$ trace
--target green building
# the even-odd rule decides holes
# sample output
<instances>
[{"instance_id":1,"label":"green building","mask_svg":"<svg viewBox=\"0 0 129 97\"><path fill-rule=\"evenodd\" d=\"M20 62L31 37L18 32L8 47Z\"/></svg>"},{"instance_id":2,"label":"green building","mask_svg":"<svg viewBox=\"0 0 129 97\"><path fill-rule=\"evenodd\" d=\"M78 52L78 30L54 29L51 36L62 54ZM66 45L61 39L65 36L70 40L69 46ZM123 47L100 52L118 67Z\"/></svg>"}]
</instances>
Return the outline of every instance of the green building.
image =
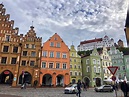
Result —
<instances>
[{"instance_id":1,"label":"green building","mask_svg":"<svg viewBox=\"0 0 129 97\"><path fill-rule=\"evenodd\" d=\"M123 73L122 77L123 77L122 79L124 80L124 76L126 76L126 77L129 82L129 55L124 55L124 64L126 65L123 65L123 69L122 67L123 71L122 75ZM124 73L124 71L125 71L125 72Z\"/></svg>"},{"instance_id":2,"label":"green building","mask_svg":"<svg viewBox=\"0 0 129 97\"><path fill-rule=\"evenodd\" d=\"M87 85L88 86L90 87L99 86L103 84L103 72L101 62L101 58L97 50L95 48L90 55L86 55L82 57L82 75L83 79L82 79Z\"/></svg>"},{"instance_id":3,"label":"green building","mask_svg":"<svg viewBox=\"0 0 129 97\"><path fill-rule=\"evenodd\" d=\"M123 59L123 52L121 52L117 49L115 49L117 48L113 46L113 48L112 46L108 52L111 57L112 61L112 66L118 66L119 69L117 70L116 75L116 77L117 75L119 79L124 79L126 67L125 68L125 64L129 64L129 62L127 62L127 61L129 57L129 56L125 56ZM124 60L125 60L125 61L124 62Z\"/></svg>"},{"instance_id":4,"label":"green building","mask_svg":"<svg viewBox=\"0 0 129 97\"><path fill-rule=\"evenodd\" d=\"M74 45L71 45L70 50L70 82L72 83L76 83L78 80L82 80L82 69L81 62L81 58L77 53L77 52L74 47Z\"/></svg>"}]
</instances>

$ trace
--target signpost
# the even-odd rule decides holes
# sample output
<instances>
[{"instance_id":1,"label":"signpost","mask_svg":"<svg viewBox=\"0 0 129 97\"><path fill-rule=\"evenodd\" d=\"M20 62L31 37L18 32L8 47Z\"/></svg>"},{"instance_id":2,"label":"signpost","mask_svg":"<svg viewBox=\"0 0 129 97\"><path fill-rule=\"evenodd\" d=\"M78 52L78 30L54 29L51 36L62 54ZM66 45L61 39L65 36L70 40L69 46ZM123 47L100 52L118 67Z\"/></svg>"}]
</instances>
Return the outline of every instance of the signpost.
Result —
<instances>
[{"instance_id":1,"label":"signpost","mask_svg":"<svg viewBox=\"0 0 129 97\"><path fill-rule=\"evenodd\" d=\"M117 70L118 70L118 66L110 66L108 67L107 67L112 74L113 75L112 78L113 82L114 80L114 85L116 97L117 97L117 93L115 85L116 77L115 75Z\"/></svg>"}]
</instances>

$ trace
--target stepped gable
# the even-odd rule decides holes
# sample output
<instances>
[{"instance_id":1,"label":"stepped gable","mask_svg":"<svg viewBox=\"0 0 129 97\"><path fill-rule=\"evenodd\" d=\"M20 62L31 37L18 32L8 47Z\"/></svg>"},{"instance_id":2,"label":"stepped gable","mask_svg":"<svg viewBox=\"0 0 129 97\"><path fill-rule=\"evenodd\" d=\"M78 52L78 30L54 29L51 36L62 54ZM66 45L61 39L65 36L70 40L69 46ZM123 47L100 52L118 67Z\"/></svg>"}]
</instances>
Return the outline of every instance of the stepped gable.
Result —
<instances>
[{"instance_id":1,"label":"stepped gable","mask_svg":"<svg viewBox=\"0 0 129 97\"><path fill-rule=\"evenodd\" d=\"M5 41L5 35L9 35L8 36L10 35L11 36L9 41L18 41L16 42L20 41L20 38L18 38L14 40L14 38L19 37L18 35L19 29L18 27L14 28L14 20L10 20L10 15L8 14L4 14L6 13L6 9L5 9L3 4L0 4L0 35L3 41L4 39Z\"/></svg>"},{"instance_id":2,"label":"stepped gable","mask_svg":"<svg viewBox=\"0 0 129 97\"><path fill-rule=\"evenodd\" d=\"M85 44L94 42L98 42L102 41L102 38L101 38L96 39L95 37L95 39L84 41L80 42L80 44Z\"/></svg>"},{"instance_id":3,"label":"stepped gable","mask_svg":"<svg viewBox=\"0 0 129 97\"><path fill-rule=\"evenodd\" d=\"M42 42L40 41L42 41L42 37L37 37L33 26L30 26L30 30L26 33L28 34L25 34L24 40L27 41Z\"/></svg>"}]
</instances>

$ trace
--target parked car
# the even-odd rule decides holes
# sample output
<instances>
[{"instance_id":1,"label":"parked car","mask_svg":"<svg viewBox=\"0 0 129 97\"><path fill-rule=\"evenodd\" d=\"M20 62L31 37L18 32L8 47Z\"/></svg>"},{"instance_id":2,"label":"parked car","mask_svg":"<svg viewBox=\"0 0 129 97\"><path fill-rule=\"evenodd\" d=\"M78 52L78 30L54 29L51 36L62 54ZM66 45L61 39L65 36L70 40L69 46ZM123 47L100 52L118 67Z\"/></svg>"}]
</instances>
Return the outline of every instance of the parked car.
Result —
<instances>
[{"instance_id":1,"label":"parked car","mask_svg":"<svg viewBox=\"0 0 129 97\"><path fill-rule=\"evenodd\" d=\"M77 84L69 84L66 88L65 86L64 92L65 94L69 93L73 93L73 94L77 93Z\"/></svg>"},{"instance_id":2,"label":"parked car","mask_svg":"<svg viewBox=\"0 0 129 97\"><path fill-rule=\"evenodd\" d=\"M99 87L95 87L95 91L98 92L113 92L113 87L110 85L103 85Z\"/></svg>"}]
</instances>

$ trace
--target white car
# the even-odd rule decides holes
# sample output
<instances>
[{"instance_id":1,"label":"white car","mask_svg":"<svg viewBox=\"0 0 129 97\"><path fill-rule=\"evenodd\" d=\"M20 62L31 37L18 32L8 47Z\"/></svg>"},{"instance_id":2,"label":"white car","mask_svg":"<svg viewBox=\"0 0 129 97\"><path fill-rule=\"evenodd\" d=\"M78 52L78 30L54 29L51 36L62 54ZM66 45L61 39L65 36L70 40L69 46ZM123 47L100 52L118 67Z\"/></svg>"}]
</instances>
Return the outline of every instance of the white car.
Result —
<instances>
[{"instance_id":1,"label":"white car","mask_svg":"<svg viewBox=\"0 0 129 97\"><path fill-rule=\"evenodd\" d=\"M95 91L98 92L113 92L113 87L110 85L103 85L99 87L95 87Z\"/></svg>"},{"instance_id":2,"label":"white car","mask_svg":"<svg viewBox=\"0 0 129 97\"><path fill-rule=\"evenodd\" d=\"M77 84L72 84L68 85L64 90L65 95L66 94L69 93L73 93L73 94L77 93Z\"/></svg>"}]
</instances>

